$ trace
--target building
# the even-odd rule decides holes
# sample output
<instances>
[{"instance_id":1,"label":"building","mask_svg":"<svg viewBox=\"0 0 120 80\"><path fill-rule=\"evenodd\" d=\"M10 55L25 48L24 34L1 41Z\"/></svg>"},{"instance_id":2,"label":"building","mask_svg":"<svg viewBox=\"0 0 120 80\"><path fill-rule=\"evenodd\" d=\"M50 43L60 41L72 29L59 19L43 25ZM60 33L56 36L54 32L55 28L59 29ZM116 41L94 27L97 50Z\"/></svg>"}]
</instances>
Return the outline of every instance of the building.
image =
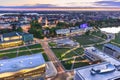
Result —
<instances>
[{"instance_id":1,"label":"building","mask_svg":"<svg viewBox=\"0 0 120 80\"><path fill-rule=\"evenodd\" d=\"M103 48L103 51L108 54L118 59L120 58L120 48L112 44L105 44Z\"/></svg>"},{"instance_id":2,"label":"building","mask_svg":"<svg viewBox=\"0 0 120 80\"><path fill-rule=\"evenodd\" d=\"M70 33L70 30L68 29L58 29L57 31L56 29L56 34L59 35L66 35Z\"/></svg>"},{"instance_id":3,"label":"building","mask_svg":"<svg viewBox=\"0 0 120 80\"><path fill-rule=\"evenodd\" d=\"M74 80L119 80L120 78L120 62L114 58L101 51L100 51L97 49L93 47L89 47L84 50L90 53L95 54L105 61L106 62L104 62L97 64L91 65L86 67L78 68L75 70L75 73Z\"/></svg>"},{"instance_id":4,"label":"building","mask_svg":"<svg viewBox=\"0 0 120 80\"><path fill-rule=\"evenodd\" d=\"M19 57L10 59L0 60L0 80L42 80L39 78L44 78L45 76L45 68L46 66L44 58L43 58L42 54L38 53L39 54L36 54L24 56Z\"/></svg>"},{"instance_id":5,"label":"building","mask_svg":"<svg viewBox=\"0 0 120 80\"><path fill-rule=\"evenodd\" d=\"M27 31L31 28L30 24L21 24L20 26L24 32L29 32Z\"/></svg>"},{"instance_id":6,"label":"building","mask_svg":"<svg viewBox=\"0 0 120 80\"><path fill-rule=\"evenodd\" d=\"M85 57L87 57L91 62L95 63L103 61L103 59L97 55L93 53L97 50L95 50L93 49L91 52L86 50L84 51L85 55Z\"/></svg>"},{"instance_id":7,"label":"building","mask_svg":"<svg viewBox=\"0 0 120 80\"><path fill-rule=\"evenodd\" d=\"M10 33L6 33L0 36L0 48L5 48L10 47L17 46L21 45L25 43L29 43L33 41L33 35L28 33L16 32L12 32Z\"/></svg>"},{"instance_id":8,"label":"building","mask_svg":"<svg viewBox=\"0 0 120 80\"><path fill-rule=\"evenodd\" d=\"M103 64L94 65L81 68L76 69L74 80L119 80L120 78L120 71L116 70L115 66L111 64L107 63L101 63Z\"/></svg>"},{"instance_id":9,"label":"building","mask_svg":"<svg viewBox=\"0 0 120 80\"><path fill-rule=\"evenodd\" d=\"M12 29L12 26L10 24L6 23L2 24L4 23L0 24L0 29Z\"/></svg>"},{"instance_id":10,"label":"building","mask_svg":"<svg viewBox=\"0 0 120 80\"><path fill-rule=\"evenodd\" d=\"M79 44L79 43L72 40L68 38L64 38L66 39L60 39L55 41L58 47L64 47L62 46L66 47L64 46L68 47L72 47L80 45Z\"/></svg>"},{"instance_id":11,"label":"building","mask_svg":"<svg viewBox=\"0 0 120 80\"><path fill-rule=\"evenodd\" d=\"M50 62L46 62L46 78L49 78L57 75L57 71L53 63L54 62L48 61Z\"/></svg>"}]
</instances>

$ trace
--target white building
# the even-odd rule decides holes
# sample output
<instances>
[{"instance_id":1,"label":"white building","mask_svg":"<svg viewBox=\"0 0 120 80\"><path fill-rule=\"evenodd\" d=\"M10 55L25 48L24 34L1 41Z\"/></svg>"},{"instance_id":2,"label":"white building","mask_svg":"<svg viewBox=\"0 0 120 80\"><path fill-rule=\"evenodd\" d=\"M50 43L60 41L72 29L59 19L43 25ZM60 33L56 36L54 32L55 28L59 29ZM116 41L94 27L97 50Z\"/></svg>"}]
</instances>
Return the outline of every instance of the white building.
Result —
<instances>
[{"instance_id":1,"label":"white building","mask_svg":"<svg viewBox=\"0 0 120 80\"><path fill-rule=\"evenodd\" d=\"M79 43L72 40L68 38L64 38L66 39L60 39L55 41L58 47L62 46L66 46L71 47L78 46L79 44Z\"/></svg>"},{"instance_id":2,"label":"white building","mask_svg":"<svg viewBox=\"0 0 120 80\"><path fill-rule=\"evenodd\" d=\"M89 47L84 50L90 53L95 54L103 59L105 62L98 64L93 65L81 68L76 69L75 71L75 75L74 80L120 80L120 70L119 72L120 68L120 62L113 58L109 56L105 53L104 53L93 47Z\"/></svg>"},{"instance_id":3,"label":"white building","mask_svg":"<svg viewBox=\"0 0 120 80\"><path fill-rule=\"evenodd\" d=\"M56 29L56 34L60 35L59 34L65 35L70 33L70 29L58 29L57 31Z\"/></svg>"}]
</instances>

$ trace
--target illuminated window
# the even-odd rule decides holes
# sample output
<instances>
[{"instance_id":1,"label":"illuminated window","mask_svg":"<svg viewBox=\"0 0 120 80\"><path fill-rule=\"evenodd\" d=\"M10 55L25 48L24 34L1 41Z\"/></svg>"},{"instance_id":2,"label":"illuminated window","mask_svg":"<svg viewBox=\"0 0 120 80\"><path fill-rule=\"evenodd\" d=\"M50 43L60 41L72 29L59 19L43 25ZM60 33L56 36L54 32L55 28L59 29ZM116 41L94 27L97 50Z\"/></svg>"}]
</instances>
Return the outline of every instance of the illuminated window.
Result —
<instances>
[{"instance_id":1,"label":"illuminated window","mask_svg":"<svg viewBox=\"0 0 120 80\"><path fill-rule=\"evenodd\" d=\"M4 38L4 41L9 41L11 39L7 38Z\"/></svg>"}]
</instances>

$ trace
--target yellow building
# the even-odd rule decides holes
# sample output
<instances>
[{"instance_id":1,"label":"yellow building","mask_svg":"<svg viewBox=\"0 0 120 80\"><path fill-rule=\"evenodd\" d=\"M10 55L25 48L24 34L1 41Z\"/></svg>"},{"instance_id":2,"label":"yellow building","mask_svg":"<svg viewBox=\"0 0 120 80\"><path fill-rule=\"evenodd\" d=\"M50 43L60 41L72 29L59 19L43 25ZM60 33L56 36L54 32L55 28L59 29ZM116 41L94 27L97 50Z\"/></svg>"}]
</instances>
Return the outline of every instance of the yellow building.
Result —
<instances>
[{"instance_id":1,"label":"yellow building","mask_svg":"<svg viewBox=\"0 0 120 80\"><path fill-rule=\"evenodd\" d=\"M5 48L10 47L19 46L23 44L24 43L33 41L33 35L32 34L24 33L16 32L12 32L10 33L6 33L0 36L2 37L0 39L1 39L0 44L0 48Z\"/></svg>"},{"instance_id":2,"label":"yellow building","mask_svg":"<svg viewBox=\"0 0 120 80\"><path fill-rule=\"evenodd\" d=\"M45 69L46 65L43 57L42 54L32 54L34 55L24 56L23 56L11 59L5 60L1 60L0 63L0 80L37 80L42 78L43 80L45 76Z\"/></svg>"}]
</instances>

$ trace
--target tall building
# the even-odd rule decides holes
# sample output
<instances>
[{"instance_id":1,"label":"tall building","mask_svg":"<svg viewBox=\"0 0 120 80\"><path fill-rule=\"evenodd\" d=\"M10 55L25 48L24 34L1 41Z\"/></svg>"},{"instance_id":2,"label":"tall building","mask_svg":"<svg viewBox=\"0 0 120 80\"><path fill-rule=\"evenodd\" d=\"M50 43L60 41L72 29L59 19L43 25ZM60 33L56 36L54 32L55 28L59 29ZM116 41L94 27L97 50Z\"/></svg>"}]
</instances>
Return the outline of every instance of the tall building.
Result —
<instances>
[{"instance_id":1,"label":"tall building","mask_svg":"<svg viewBox=\"0 0 120 80\"><path fill-rule=\"evenodd\" d=\"M0 48L5 48L10 47L17 46L21 45L25 43L29 43L33 41L33 35L28 33L16 32L12 32L10 33L6 33L0 36L0 40L1 38L0 43Z\"/></svg>"},{"instance_id":2,"label":"tall building","mask_svg":"<svg viewBox=\"0 0 120 80\"><path fill-rule=\"evenodd\" d=\"M19 57L10 59L0 60L0 80L41 80L42 77L42 80L44 79L45 75L45 68L46 66L45 61L42 55L43 54L37 53L39 54L36 54L24 56Z\"/></svg>"},{"instance_id":3,"label":"tall building","mask_svg":"<svg viewBox=\"0 0 120 80\"><path fill-rule=\"evenodd\" d=\"M120 58L120 48L112 44L105 44L103 48L103 51L108 54L118 59Z\"/></svg>"}]
</instances>

